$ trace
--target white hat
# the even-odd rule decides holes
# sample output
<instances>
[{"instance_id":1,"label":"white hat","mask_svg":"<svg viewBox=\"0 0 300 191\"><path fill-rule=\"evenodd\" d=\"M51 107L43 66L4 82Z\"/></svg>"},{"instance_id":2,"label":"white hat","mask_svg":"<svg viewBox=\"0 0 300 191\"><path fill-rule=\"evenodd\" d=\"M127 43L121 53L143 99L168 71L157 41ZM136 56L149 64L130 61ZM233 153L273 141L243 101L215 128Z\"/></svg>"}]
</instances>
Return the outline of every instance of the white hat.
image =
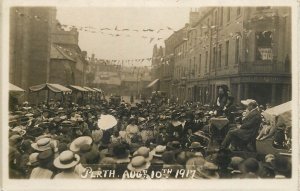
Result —
<instances>
[{"instance_id":1,"label":"white hat","mask_svg":"<svg viewBox=\"0 0 300 191\"><path fill-rule=\"evenodd\" d=\"M33 164L38 162L38 157L39 153L36 152L29 155L29 160L27 164L28 165L30 166L33 165Z\"/></svg>"},{"instance_id":2,"label":"white hat","mask_svg":"<svg viewBox=\"0 0 300 191\"><path fill-rule=\"evenodd\" d=\"M56 168L61 169L68 169L73 167L79 163L80 159L79 155L73 153L72 151L68 150L67 151L63 151L54 161L53 163Z\"/></svg>"},{"instance_id":3,"label":"white hat","mask_svg":"<svg viewBox=\"0 0 300 191\"><path fill-rule=\"evenodd\" d=\"M146 159L144 160L151 161L153 157L153 153L149 151L151 150L150 149L144 146L143 146L139 148L133 153L133 156L142 156Z\"/></svg>"},{"instance_id":4,"label":"white hat","mask_svg":"<svg viewBox=\"0 0 300 191\"><path fill-rule=\"evenodd\" d=\"M28 113L24 115L27 117L32 117L34 115L32 113Z\"/></svg>"},{"instance_id":5,"label":"white hat","mask_svg":"<svg viewBox=\"0 0 300 191\"><path fill-rule=\"evenodd\" d=\"M146 157L140 156L136 156L136 158L135 156L127 166L128 170L136 172L142 172L140 171L145 170L149 168L151 163L144 158Z\"/></svg>"},{"instance_id":6,"label":"white hat","mask_svg":"<svg viewBox=\"0 0 300 191\"><path fill-rule=\"evenodd\" d=\"M253 103L257 104L257 102L255 100L251 99L247 99L245 100L241 100L241 103L246 106L247 106L251 103Z\"/></svg>"},{"instance_id":7,"label":"white hat","mask_svg":"<svg viewBox=\"0 0 300 191\"><path fill-rule=\"evenodd\" d=\"M80 137L79 137L74 140L73 141L70 146L70 150L74 152L76 152L80 151L81 146L87 144L91 145L93 141L91 137L87 136L82 136Z\"/></svg>"},{"instance_id":8,"label":"white hat","mask_svg":"<svg viewBox=\"0 0 300 191\"><path fill-rule=\"evenodd\" d=\"M160 157L162 157L162 155L166 150L166 146L161 145L157 145L151 152L153 156Z\"/></svg>"},{"instance_id":9,"label":"white hat","mask_svg":"<svg viewBox=\"0 0 300 191\"><path fill-rule=\"evenodd\" d=\"M44 151L50 149L51 149L51 139L49 138L42 138L36 141L36 142L31 144L31 147L36 150L39 151Z\"/></svg>"}]
</instances>

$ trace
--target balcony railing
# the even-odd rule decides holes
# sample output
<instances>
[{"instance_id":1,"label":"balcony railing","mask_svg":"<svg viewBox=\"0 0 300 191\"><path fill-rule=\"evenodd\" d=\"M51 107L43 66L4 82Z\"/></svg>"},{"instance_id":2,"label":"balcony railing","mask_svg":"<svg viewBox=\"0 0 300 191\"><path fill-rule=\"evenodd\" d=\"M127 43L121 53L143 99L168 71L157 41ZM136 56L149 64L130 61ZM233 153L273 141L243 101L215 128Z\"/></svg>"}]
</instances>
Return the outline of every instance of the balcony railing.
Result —
<instances>
[{"instance_id":1,"label":"balcony railing","mask_svg":"<svg viewBox=\"0 0 300 191\"><path fill-rule=\"evenodd\" d=\"M290 68L292 67L281 62L273 63L256 63L258 62L253 63L249 62L251 63L241 63L238 68L239 68L239 73L242 74L254 74L252 73L259 74L290 74L291 72Z\"/></svg>"}]
</instances>

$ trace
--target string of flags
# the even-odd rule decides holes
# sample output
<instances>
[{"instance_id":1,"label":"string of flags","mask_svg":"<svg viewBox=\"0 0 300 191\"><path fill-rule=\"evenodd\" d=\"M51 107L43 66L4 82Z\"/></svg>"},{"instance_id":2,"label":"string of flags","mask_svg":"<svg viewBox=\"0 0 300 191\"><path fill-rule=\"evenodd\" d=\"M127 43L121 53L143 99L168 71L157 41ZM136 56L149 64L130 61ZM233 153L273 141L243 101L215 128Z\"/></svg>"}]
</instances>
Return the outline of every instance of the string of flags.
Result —
<instances>
[{"instance_id":1,"label":"string of flags","mask_svg":"<svg viewBox=\"0 0 300 191\"><path fill-rule=\"evenodd\" d=\"M65 30L71 30L75 28L79 31L86 32L95 33L108 36L115 37L125 36L126 37L136 36L138 34L128 34L128 32L133 32L138 33L142 32L146 35L141 35L141 38L150 40L149 41L150 44L154 41L160 41L164 39L163 36L158 36L163 32L173 32L175 31L172 27L168 26L161 28L157 29L149 28L138 29L134 28L135 29L127 28L120 28L119 26L111 27L102 27L84 26L72 25L60 24L61 23L57 22L56 26L58 29ZM48 21L47 19L37 15L34 16L28 15L24 13L17 9L15 11L18 16L29 19L34 20L38 22L43 22L47 23Z\"/></svg>"},{"instance_id":2,"label":"string of flags","mask_svg":"<svg viewBox=\"0 0 300 191\"><path fill-rule=\"evenodd\" d=\"M75 28L80 31L88 32L93 33L98 33L118 38L118 37L122 36L129 37L142 33L141 38L147 39L150 44L155 41L159 41L165 39L160 35L164 32L174 32L173 28L168 26L161 28L157 29L149 28L138 29L134 28L120 28L120 26L110 27L100 27L84 26L80 26L61 24L57 22L56 25L58 29L67 30L71 30ZM230 38L235 39L244 38L242 37L248 38L252 34L252 30L243 29L243 31L233 33L217 35L212 36L213 41L212 44L215 45L218 43L229 40ZM125 63L142 63L145 61L151 62L153 60L157 60L164 61L164 58L160 57L156 57L152 58L147 58L118 60L100 59L109 64L113 64L122 66ZM37 15L33 16L27 15L17 9L15 11L18 16L25 18L34 20L38 22L42 22L46 23L50 22L47 19ZM201 43L205 41L210 40L208 34L202 36L192 37L184 37L182 40L184 41L195 40L195 43ZM66 48L58 46L58 48L62 49L66 52L71 56L83 56L79 53L77 53ZM214 25L203 25L205 26L200 26L200 30L207 29L218 30L218 26ZM264 15L255 19L261 20L267 18L274 18L275 14L270 15ZM269 31L263 31L262 34L263 36L267 36L272 39L272 33L269 33ZM235 21L236 24L242 25L244 23L240 21ZM185 52L193 52L194 50L192 47ZM187 30L192 31L198 28L192 27ZM203 45L202 48L207 49L210 45ZM182 51L175 54L179 56L183 54ZM253 22L250 18L247 22ZM260 38L257 34L255 38ZM87 60L92 60L89 56ZM135 32L130 34L129 32ZM168 61L164 62L168 64ZM275 29L272 30L275 31Z\"/></svg>"},{"instance_id":3,"label":"string of flags","mask_svg":"<svg viewBox=\"0 0 300 191\"><path fill-rule=\"evenodd\" d=\"M174 29L172 27L166 26L165 28L155 29L149 28L141 29L119 28L119 26L111 27L113 28L105 27L100 27L98 28L90 26L81 26L69 25L57 23L57 28L59 29L66 30L70 30L74 28L75 28L80 31L88 32L93 33L100 33L100 34L109 36L114 37L119 37L121 36L130 37L134 35L130 34L123 33L125 32L131 32L129 31L138 32L142 32L146 34L155 34L155 36L151 35L153 36L142 35L141 38L146 39L144 40L148 39L150 44L155 41L160 41L164 39L163 37L158 36L156 35L160 33L163 31L168 31L166 32L173 31L174 33ZM33 19L40 22L48 22L48 20L40 16L36 15L35 16L27 15L17 9L14 11L21 17L27 18L29 19ZM217 29L217 26L213 25L210 26L206 25L199 27L202 29ZM191 38L189 39L194 39L207 40L209 36L205 36L201 37ZM229 34L229 37L234 38L239 38L242 36L238 35ZM270 18L270 15L264 15L259 18L260 20L268 17L269 16ZM243 22L239 21L235 21L236 24L243 24ZM189 31L197 29L193 27L192 27L188 29L191 30ZM190 40L187 38L183 38L184 41ZM275 14L271 14L272 17L276 16ZM253 20L249 19L248 21L249 23ZM248 33L246 37L250 36L249 35ZM221 43L221 40L217 41Z\"/></svg>"},{"instance_id":4,"label":"string of flags","mask_svg":"<svg viewBox=\"0 0 300 191\"><path fill-rule=\"evenodd\" d=\"M106 65L111 65L120 66L127 65L140 64L146 62L151 62L152 60L152 58L145 58L127 59L102 59L94 58L95 63L96 62L100 61L104 63ZM75 51L68 48L66 48L62 46L58 45L53 45L57 48L65 53L69 56L73 57L75 56L82 57L82 54L78 53ZM92 59L91 57L87 57L88 60L91 61L92 61Z\"/></svg>"}]
</instances>

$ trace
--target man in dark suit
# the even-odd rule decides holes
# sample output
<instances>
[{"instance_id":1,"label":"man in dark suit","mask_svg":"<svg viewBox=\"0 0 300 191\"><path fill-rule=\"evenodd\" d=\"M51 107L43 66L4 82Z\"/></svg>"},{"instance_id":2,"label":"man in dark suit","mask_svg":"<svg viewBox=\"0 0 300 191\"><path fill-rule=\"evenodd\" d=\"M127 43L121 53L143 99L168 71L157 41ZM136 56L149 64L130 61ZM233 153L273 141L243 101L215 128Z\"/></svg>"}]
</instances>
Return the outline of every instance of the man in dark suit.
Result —
<instances>
[{"instance_id":1,"label":"man in dark suit","mask_svg":"<svg viewBox=\"0 0 300 191\"><path fill-rule=\"evenodd\" d=\"M240 141L248 142L254 136L256 136L256 132L257 132L259 127L262 120L261 115L257 107L257 104L255 100L250 100L247 106L248 111L248 113L242 121L242 124L240 128L232 129L234 130L229 130L226 136L221 145L221 148L226 148L233 142L237 143Z\"/></svg>"}]
</instances>

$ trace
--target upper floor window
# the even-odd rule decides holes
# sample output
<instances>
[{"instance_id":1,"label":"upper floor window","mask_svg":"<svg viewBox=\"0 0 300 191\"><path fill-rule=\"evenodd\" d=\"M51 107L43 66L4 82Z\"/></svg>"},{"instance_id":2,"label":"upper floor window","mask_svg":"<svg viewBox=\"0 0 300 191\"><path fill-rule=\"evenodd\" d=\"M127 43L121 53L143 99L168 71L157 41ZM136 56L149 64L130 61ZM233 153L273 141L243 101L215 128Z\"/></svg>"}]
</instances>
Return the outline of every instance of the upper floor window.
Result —
<instances>
[{"instance_id":1,"label":"upper floor window","mask_svg":"<svg viewBox=\"0 0 300 191\"><path fill-rule=\"evenodd\" d=\"M240 48L239 44L240 44L239 38L236 39L235 55L235 63L238 64L239 62L239 54L240 50L239 52Z\"/></svg>"},{"instance_id":2,"label":"upper floor window","mask_svg":"<svg viewBox=\"0 0 300 191\"><path fill-rule=\"evenodd\" d=\"M205 54L205 72L208 72L208 51L206 51Z\"/></svg>"},{"instance_id":3,"label":"upper floor window","mask_svg":"<svg viewBox=\"0 0 300 191\"><path fill-rule=\"evenodd\" d=\"M199 58L199 64L198 71L199 75L201 71L201 58L202 60L201 55L200 53Z\"/></svg>"},{"instance_id":4,"label":"upper floor window","mask_svg":"<svg viewBox=\"0 0 300 191\"><path fill-rule=\"evenodd\" d=\"M222 44L219 44L219 49L218 62L218 67L220 68L221 67L222 55Z\"/></svg>"},{"instance_id":5,"label":"upper floor window","mask_svg":"<svg viewBox=\"0 0 300 191\"><path fill-rule=\"evenodd\" d=\"M218 25L218 13L219 12L215 11L215 17L214 15L215 22L214 20L214 25Z\"/></svg>"},{"instance_id":6,"label":"upper floor window","mask_svg":"<svg viewBox=\"0 0 300 191\"><path fill-rule=\"evenodd\" d=\"M227 22L231 21L230 20L231 9L230 11L230 9L232 8L228 7L227 10Z\"/></svg>"},{"instance_id":7,"label":"upper floor window","mask_svg":"<svg viewBox=\"0 0 300 191\"><path fill-rule=\"evenodd\" d=\"M225 54L225 66L228 66L229 58L229 41L226 41Z\"/></svg>"},{"instance_id":8,"label":"upper floor window","mask_svg":"<svg viewBox=\"0 0 300 191\"><path fill-rule=\"evenodd\" d=\"M265 31L261 32L256 32L256 60L272 60L273 56L272 49L272 32L270 31Z\"/></svg>"},{"instance_id":9,"label":"upper floor window","mask_svg":"<svg viewBox=\"0 0 300 191\"><path fill-rule=\"evenodd\" d=\"M220 12L220 23L219 23L221 27L223 24L223 7L221 7Z\"/></svg>"},{"instance_id":10,"label":"upper floor window","mask_svg":"<svg viewBox=\"0 0 300 191\"><path fill-rule=\"evenodd\" d=\"M237 15L238 17L241 13L241 8L239 7L237 7Z\"/></svg>"}]
</instances>

